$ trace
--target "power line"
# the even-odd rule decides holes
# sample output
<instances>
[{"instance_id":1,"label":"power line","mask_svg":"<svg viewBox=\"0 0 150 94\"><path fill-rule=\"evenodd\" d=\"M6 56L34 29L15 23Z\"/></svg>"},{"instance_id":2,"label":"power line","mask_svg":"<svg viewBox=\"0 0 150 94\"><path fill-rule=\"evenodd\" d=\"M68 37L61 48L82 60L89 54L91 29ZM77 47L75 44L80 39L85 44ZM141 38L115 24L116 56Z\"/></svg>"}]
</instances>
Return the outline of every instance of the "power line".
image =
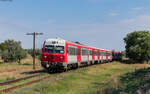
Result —
<instances>
[{"instance_id":1,"label":"power line","mask_svg":"<svg viewBox=\"0 0 150 94\"><path fill-rule=\"evenodd\" d=\"M35 44L36 36L39 35L43 35L43 33L40 33L34 32L32 33L28 33L25 35L32 35L33 37L33 68L35 71L35 59L36 55L35 50L36 47L35 46L36 42Z\"/></svg>"}]
</instances>

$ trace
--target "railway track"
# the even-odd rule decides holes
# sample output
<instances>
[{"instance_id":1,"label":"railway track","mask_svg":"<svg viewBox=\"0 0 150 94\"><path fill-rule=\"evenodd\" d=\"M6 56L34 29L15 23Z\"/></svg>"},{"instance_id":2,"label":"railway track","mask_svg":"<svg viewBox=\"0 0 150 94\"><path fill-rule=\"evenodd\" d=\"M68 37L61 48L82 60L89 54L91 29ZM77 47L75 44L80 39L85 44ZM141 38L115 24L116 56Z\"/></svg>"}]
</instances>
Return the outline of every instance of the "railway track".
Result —
<instances>
[{"instance_id":1,"label":"railway track","mask_svg":"<svg viewBox=\"0 0 150 94\"><path fill-rule=\"evenodd\" d=\"M57 74L58 73L54 74L46 75L43 73L39 73L41 74L37 74L35 75L29 76L22 78L17 79L9 81L3 82L0 83L0 87L7 86L1 89L0 90L0 94L2 92L7 93L18 88L19 88L30 85L36 83L40 82L40 81L50 78L52 78L48 80L56 80L64 78L65 77ZM29 81L24 81L26 82L18 83L21 82L23 80L28 80L29 78Z\"/></svg>"},{"instance_id":2,"label":"railway track","mask_svg":"<svg viewBox=\"0 0 150 94\"><path fill-rule=\"evenodd\" d=\"M24 87L25 86L30 85L34 83L36 83L49 78L53 77L53 78L49 80L61 79L59 78L64 78L64 76L58 75L60 76L56 76L57 74L58 73L54 74L46 75L44 73L40 73L38 74L29 76L22 78L17 79L4 82L0 82L0 87L3 86L10 86L8 88L0 89L0 93L3 92L7 93L18 88ZM20 82L24 80L32 79L33 78L37 78L30 81L25 81L24 83L18 84L13 86L12 84L14 84L18 82ZM83 66L79 68L85 67Z\"/></svg>"},{"instance_id":3,"label":"railway track","mask_svg":"<svg viewBox=\"0 0 150 94\"><path fill-rule=\"evenodd\" d=\"M9 87L9 88L7 88L0 90L0 92L5 92L5 93L8 93L10 91L14 90L14 89L16 89L16 88L20 88L31 84L36 83L41 81L47 79L51 77L51 75L45 76L39 79L36 79L36 80L32 80L33 81L26 82L15 86ZM7 83L2 85L6 85L7 84L8 85L9 84L15 83L15 81L12 81L11 83ZM31 78L34 78L30 76ZM34 76L35 77L35 76ZM29 78L28 79L29 79Z\"/></svg>"},{"instance_id":4,"label":"railway track","mask_svg":"<svg viewBox=\"0 0 150 94\"><path fill-rule=\"evenodd\" d=\"M33 75L21 78L13 80L6 81L4 82L0 82L0 86L8 85L14 83L24 80L25 80L39 76L45 75L43 74L35 74L37 75Z\"/></svg>"},{"instance_id":5,"label":"railway track","mask_svg":"<svg viewBox=\"0 0 150 94\"><path fill-rule=\"evenodd\" d=\"M32 81L29 81L21 84L23 84L15 85L15 86L12 86L8 88L1 89L0 92L4 92L6 93L17 88L19 88L24 86L29 85L40 81L48 78L51 77L51 75L46 76L43 73L40 73L35 75L27 76L27 77L19 78L20 79L10 80L10 81L0 82L0 87L2 87L2 86L6 86L6 85L8 86L17 83L17 82L20 82L24 80L28 80L28 79L36 78L37 77L38 79L32 80ZM38 78L39 77L39 78Z\"/></svg>"}]
</instances>

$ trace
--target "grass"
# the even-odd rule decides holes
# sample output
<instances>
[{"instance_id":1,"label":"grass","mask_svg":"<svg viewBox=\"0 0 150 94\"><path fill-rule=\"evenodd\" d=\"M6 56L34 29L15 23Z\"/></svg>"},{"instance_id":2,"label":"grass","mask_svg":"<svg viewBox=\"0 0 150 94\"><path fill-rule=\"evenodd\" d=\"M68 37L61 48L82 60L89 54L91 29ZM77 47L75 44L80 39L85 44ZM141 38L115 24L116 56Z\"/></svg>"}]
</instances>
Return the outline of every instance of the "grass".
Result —
<instances>
[{"instance_id":1,"label":"grass","mask_svg":"<svg viewBox=\"0 0 150 94\"><path fill-rule=\"evenodd\" d=\"M15 79L20 78L26 76L31 75L30 72L34 71L33 69L32 62L32 58L29 54L26 59L21 60L21 64L19 64L16 62L8 62L10 63L3 62L0 58L0 82L10 80L6 78L17 78ZM40 64L40 62L37 58L36 61L36 70L39 71L37 70L41 70L43 69Z\"/></svg>"},{"instance_id":2,"label":"grass","mask_svg":"<svg viewBox=\"0 0 150 94\"><path fill-rule=\"evenodd\" d=\"M8 83L8 85L0 86L0 91L2 89L9 88L13 86L19 85L25 83L35 80L36 80L42 77L47 76L50 74L46 73L45 74L39 77L35 77L30 79L22 80L16 83L13 83L9 85ZM12 80L13 80L13 79L12 78Z\"/></svg>"},{"instance_id":3,"label":"grass","mask_svg":"<svg viewBox=\"0 0 150 94\"><path fill-rule=\"evenodd\" d=\"M149 76L146 76L147 78L142 81L141 80L143 76L144 75L140 72L136 72L141 74L135 74L135 69L139 71L143 68L149 67L150 65L146 64L125 64L117 62L111 62L113 63L99 64L87 67L76 69L78 70L71 70L71 71L59 74L53 78L57 78L52 80L50 79L48 79L35 84L12 91L10 94L35 94L121 94L133 94L137 87L143 84L149 80ZM147 72L146 75L148 75L150 71L146 71ZM141 71L145 73L145 71L146 70Z\"/></svg>"},{"instance_id":4,"label":"grass","mask_svg":"<svg viewBox=\"0 0 150 94\"><path fill-rule=\"evenodd\" d=\"M4 79L0 79L0 83L1 82L12 80L15 80L17 78L13 77L8 77Z\"/></svg>"},{"instance_id":5,"label":"grass","mask_svg":"<svg viewBox=\"0 0 150 94\"><path fill-rule=\"evenodd\" d=\"M135 92L139 87L144 85L145 84L150 82L150 68L141 68L143 69L139 69L134 72L130 73L126 73L126 74L121 76L119 80L121 82L119 84L120 88L118 89L113 90L116 92L118 92L118 94L123 93L127 94L131 94L135 93Z\"/></svg>"}]
</instances>

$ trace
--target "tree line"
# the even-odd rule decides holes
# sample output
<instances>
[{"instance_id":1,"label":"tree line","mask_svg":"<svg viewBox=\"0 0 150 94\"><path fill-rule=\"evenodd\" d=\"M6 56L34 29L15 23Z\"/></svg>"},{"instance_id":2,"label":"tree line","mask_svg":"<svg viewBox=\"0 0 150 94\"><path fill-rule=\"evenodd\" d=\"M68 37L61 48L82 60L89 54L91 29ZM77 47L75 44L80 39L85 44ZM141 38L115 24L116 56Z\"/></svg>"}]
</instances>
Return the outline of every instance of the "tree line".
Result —
<instances>
[{"instance_id":1,"label":"tree line","mask_svg":"<svg viewBox=\"0 0 150 94\"><path fill-rule=\"evenodd\" d=\"M5 61L3 62L16 62L20 63L21 61L21 59L26 58L28 53L29 54L32 56L33 56L33 50L31 49L23 49L21 45L21 42L19 41L11 40L7 39L9 40L5 40L4 42L0 43L0 54L1 58ZM41 50L40 49L36 49L36 55L40 60Z\"/></svg>"}]
</instances>

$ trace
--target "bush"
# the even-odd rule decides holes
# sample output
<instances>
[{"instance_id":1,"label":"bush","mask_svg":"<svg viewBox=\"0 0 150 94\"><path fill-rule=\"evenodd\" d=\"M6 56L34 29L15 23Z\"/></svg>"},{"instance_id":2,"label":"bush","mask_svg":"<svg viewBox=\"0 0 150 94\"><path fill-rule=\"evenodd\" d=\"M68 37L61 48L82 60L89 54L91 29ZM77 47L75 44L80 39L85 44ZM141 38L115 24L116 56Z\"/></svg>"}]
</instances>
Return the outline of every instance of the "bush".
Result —
<instances>
[{"instance_id":1,"label":"bush","mask_svg":"<svg viewBox=\"0 0 150 94\"><path fill-rule=\"evenodd\" d=\"M21 59L25 58L27 55L26 51L21 47L21 42L19 41L9 40L8 40L4 41L4 42L0 44L1 45L3 46L0 46L1 50L0 48L1 52L2 59L6 62L14 62L12 61L16 62L16 60L19 64L21 60Z\"/></svg>"},{"instance_id":2,"label":"bush","mask_svg":"<svg viewBox=\"0 0 150 94\"><path fill-rule=\"evenodd\" d=\"M147 63L150 58L150 35L149 31L136 31L128 34L127 35L124 39L125 44L126 43L125 49L126 47L126 56L133 60L140 61L147 61Z\"/></svg>"}]
</instances>

